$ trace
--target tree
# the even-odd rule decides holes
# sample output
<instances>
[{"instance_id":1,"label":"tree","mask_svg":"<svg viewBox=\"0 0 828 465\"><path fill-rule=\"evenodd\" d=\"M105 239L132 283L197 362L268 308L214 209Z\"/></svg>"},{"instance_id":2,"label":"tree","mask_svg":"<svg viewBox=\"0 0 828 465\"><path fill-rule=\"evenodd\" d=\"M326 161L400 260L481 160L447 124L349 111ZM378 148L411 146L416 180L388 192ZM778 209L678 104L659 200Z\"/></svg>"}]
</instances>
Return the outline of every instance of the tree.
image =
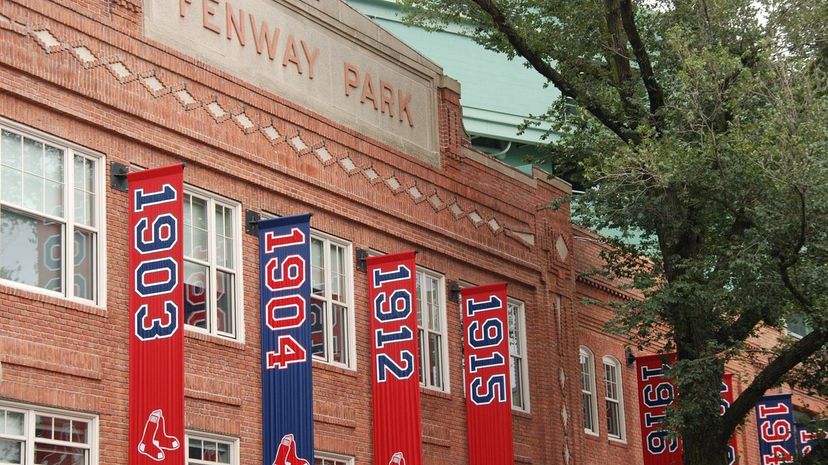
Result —
<instances>
[{"instance_id":1,"label":"tree","mask_svg":"<svg viewBox=\"0 0 828 465\"><path fill-rule=\"evenodd\" d=\"M607 255L606 272L627 280L644 294L644 300L615 305L614 329L632 334L641 345L660 344L677 351L678 361L673 371L682 402L669 416L671 426L683 437L684 465L725 464L725 442L769 387L810 378L813 386L828 386L825 367L828 336L828 80L828 3L820 0L485 0L401 0L410 22L436 30L450 23L463 25L470 36L487 48L521 59L560 91L561 97L542 118L553 123L553 135L541 154L570 179L589 187L580 204L590 205L591 214L582 216L590 227L634 231L642 240L608 240L615 247ZM747 358L768 359L725 415L719 416L719 384L727 362ZM749 340L765 327L782 328L787 317L803 317L813 331L800 339L784 338L758 355ZM573 103L579 108L573 117L564 107Z\"/></svg>"}]
</instances>

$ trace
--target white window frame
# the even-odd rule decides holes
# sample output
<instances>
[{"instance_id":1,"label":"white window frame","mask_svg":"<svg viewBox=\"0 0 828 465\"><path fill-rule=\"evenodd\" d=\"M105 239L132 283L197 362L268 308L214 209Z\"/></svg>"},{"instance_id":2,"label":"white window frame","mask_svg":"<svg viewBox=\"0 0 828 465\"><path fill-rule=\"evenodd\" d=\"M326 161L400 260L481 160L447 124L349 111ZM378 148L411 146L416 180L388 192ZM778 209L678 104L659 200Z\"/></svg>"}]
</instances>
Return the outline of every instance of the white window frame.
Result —
<instances>
[{"instance_id":1,"label":"white window frame","mask_svg":"<svg viewBox=\"0 0 828 465\"><path fill-rule=\"evenodd\" d=\"M611 434L608 423L607 435L609 439L621 442L626 442L626 429L624 409L624 400L622 374L621 365L619 361L614 357L608 355L603 357L604 379L604 397L607 410L607 420L609 423L609 414L608 416L609 407L608 403L612 402L617 405L618 413L617 418L619 423L618 425L619 435ZM609 391L606 386L608 381L606 374L607 367L614 371L615 377L615 389L617 394L617 398L610 398Z\"/></svg>"},{"instance_id":2,"label":"white window frame","mask_svg":"<svg viewBox=\"0 0 828 465\"><path fill-rule=\"evenodd\" d=\"M590 383L589 390L585 390L583 386L583 364L579 363L581 366L580 372L581 378L581 404L583 404L583 395L590 395L590 418L593 428L590 430L584 422L584 433L596 436L600 435L599 419L597 401L597 395L595 369L595 361L593 352L585 346L579 347L579 361L585 359L590 379Z\"/></svg>"},{"instance_id":3,"label":"white window frame","mask_svg":"<svg viewBox=\"0 0 828 465\"><path fill-rule=\"evenodd\" d=\"M420 368L423 374L423 379L420 383L421 387L450 394L450 386L448 360L448 344L447 321L448 313L446 307L446 281L444 275L422 267L417 267L415 272L419 290L417 297L418 313L422 304L425 290L424 283L425 277L436 279L438 284L437 298L442 314L442 328L438 331L428 330L427 314L422 314L423 327L418 324L418 334L421 329L425 337L421 346L424 350L418 350L420 354ZM441 345L440 369L443 386L437 386L433 382L430 370L426 370L423 363L429 352L429 340L427 336L429 332L439 334L441 339Z\"/></svg>"},{"instance_id":4,"label":"white window frame","mask_svg":"<svg viewBox=\"0 0 828 465\"><path fill-rule=\"evenodd\" d=\"M214 442L218 442L230 445L230 465L240 465L240 442L239 438L197 431L186 430L185 433L185 465L189 465L191 462L189 455L189 443L191 439ZM192 459L195 464L213 465L219 462L211 462L202 460Z\"/></svg>"},{"instance_id":5,"label":"white window frame","mask_svg":"<svg viewBox=\"0 0 828 465\"><path fill-rule=\"evenodd\" d=\"M24 415L24 436L17 436L2 434L0 438L8 438L22 441L24 445L22 453L23 465L34 465L35 443L49 444L79 448L88 450L88 465L97 465L99 461L99 421L97 416L71 411L36 406L6 401L0 401L0 409L21 413ZM88 444L85 448L81 443L58 441L35 437L37 415L56 417L73 421L84 422L88 424L87 432L89 440Z\"/></svg>"},{"instance_id":6,"label":"white window frame","mask_svg":"<svg viewBox=\"0 0 828 465\"><path fill-rule=\"evenodd\" d=\"M351 242L311 228L311 239L323 240L323 265L325 272L325 290L326 312L324 333L325 337L325 353L322 357L314 355L313 360L351 370L356 370L355 314L354 297L354 279L353 246ZM347 321L346 331L348 340L345 348L347 360L345 364L332 360L332 354L327 353L333 346L333 335L331 315L333 311L331 293L331 284L330 243L345 248L345 258L344 269L346 273L346 285L347 298L345 302L340 301L336 304L345 304ZM311 289L311 301L315 298Z\"/></svg>"},{"instance_id":7,"label":"white window frame","mask_svg":"<svg viewBox=\"0 0 828 465\"><path fill-rule=\"evenodd\" d=\"M186 184L184 188L184 195L196 196L206 201L208 233L208 259L204 261L190 259L185 257L184 261L192 261L200 266L208 266L207 288L210 293L207 304L208 329L186 324L184 326L186 330L237 341L244 343L244 322L243 299L244 290L243 279L242 239L242 220L240 203L208 191ZM216 285L217 268L216 259L216 239L215 208L217 203L232 210L234 225L234 242L233 246L235 287L234 292L234 325L235 333L218 331L216 310L217 306L217 297L214 290Z\"/></svg>"},{"instance_id":8,"label":"white window frame","mask_svg":"<svg viewBox=\"0 0 828 465\"><path fill-rule=\"evenodd\" d=\"M528 413L530 412L529 378L526 329L525 322L525 305L522 301L509 297L507 300L507 318L508 318L510 306L516 308L515 314L518 319L518 323L517 327L521 336L520 345L521 354L515 355L511 349L511 341L509 341L510 355L510 366L511 364L511 358L518 358L522 361L521 366L521 392L524 402L523 406L515 405L515 400L513 396L512 401L512 409L515 410ZM507 328L507 338L508 336L508 326ZM512 387L510 384L510 392Z\"/></svg>"},{"instance_id":9,"label":"white window frame","mask_svg":"<svg viewBox=\"0 0 828 465\"><path fill-rule=\"evenodd\" d=\"M346 465L354 465L355 462L353 457L325 452L316 451L314 454L314 460L311 465L313 465L316 459L328 460L332 460L342 462Z\"/></svg>"},{"instance_id":10,"label":"white window frame","mask_svg":"<svg viewBox=\"0 0 828 465\"><path fill-rule=\"evenodd\" d=\"M62 260L64 265L61 277L64 291L58 292L35 286L4 279L0 279L3 285L99 308L106 308L106 210L105 155L76 144L4 118L0 117L0 130L4 129L30 139L60 148L64 150L64 218L62 219L40 212L33 211L20 206L8 205L7 208L40 218L57 221L65 227ZM95 233L96 237L93 278L95 288L93 300L74 296L74 258L70 261L68 257L74 257L74 170L73 165L75 155L94 160L96 164L95 173L96 178L95 227L83 225L81 229Z\"/></svg>"},{"instance_id":11,"label":"white window frame","mask_svg":"<svg viewBox=\"0 0 828 465\"><path fill-rule=\"evenodd\" d=\"M791 330L789 326L787 321L785 321L784 332L788 335L792 337L797 339L801 339L814 330L811 328L809 328L807 323L805 320L805 315L801 313L795 312L794 311L794 315L799 315L802 319L802 323L806 330L807 330L805 334L800 334L797 332Z\"/></svg>"}]
</instances>

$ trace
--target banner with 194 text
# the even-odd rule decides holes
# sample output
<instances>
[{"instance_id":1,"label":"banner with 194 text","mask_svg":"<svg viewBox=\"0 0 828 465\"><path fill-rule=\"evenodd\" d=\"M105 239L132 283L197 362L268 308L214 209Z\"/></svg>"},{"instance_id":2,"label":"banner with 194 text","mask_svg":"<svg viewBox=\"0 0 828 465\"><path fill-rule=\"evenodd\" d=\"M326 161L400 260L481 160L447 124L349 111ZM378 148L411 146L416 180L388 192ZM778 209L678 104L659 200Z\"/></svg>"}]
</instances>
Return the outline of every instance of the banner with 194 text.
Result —
<instances>
[{"instance_id":1,"label":"banner with 194 text","mask_svg":"<svg viewBox=\"0 0 828 465\"><path fill-rule=\"evenodd\" d=\"M312 379L311 322L309 316L310 294L310 245L309 214L260 221L258 225L260 248L260 283L261 301L262 377L263 465L303 465L314 462Z\"/></svg>"},{"instance_id":2,"label":"banner with 194 text","mask_svg":"<svg viewBox=\"0 0 828 465\"><path fill-rule=\"evenodd\" d=\"M792 462L795 455L796 443L793 428L794 424L792 403L790 394L775 394L764 396L756 405L757 426L759 435L760 465L778 465Z\"/></svg>"},{"instance_id":3,"label":"banner with 194 text","mask_svg":"<svg viewBox=\"0 0 828 465\"><path fill-rule=\"evenodd\" d=\"M162 463L166 465L184 465L184 411L183 304L183 164L136 172L128 174L129 192L129 306L130 310L129 439L129 465L145 465Z\"/></svg>"},{"instance_id":4,"label":"banner with 194 text","mask_svg":"<svg viewBox=\"0 0 828 465\"><path fill-rule=\"evenodd\" d=\"M406 252L397 254L367 258L367 267L371 328L373 372L372 392L373 396L374 465L422 465L422 458L419 373L418 366L418 339L415 252Z\"/></svg>"},{"instance_id":5,"label":"banner with 194 text","mask_svg":"<svg viewBox=\"0 0 828 465\"><path fill-rule=\"evenodd\" d=\"M462 297L465 371L469 465L514 465L512 432L509 346L508 335L508 316L506 308L507 292L505 282L491 285L463 288L461 292Z\"/></svg>"}]
</instances>

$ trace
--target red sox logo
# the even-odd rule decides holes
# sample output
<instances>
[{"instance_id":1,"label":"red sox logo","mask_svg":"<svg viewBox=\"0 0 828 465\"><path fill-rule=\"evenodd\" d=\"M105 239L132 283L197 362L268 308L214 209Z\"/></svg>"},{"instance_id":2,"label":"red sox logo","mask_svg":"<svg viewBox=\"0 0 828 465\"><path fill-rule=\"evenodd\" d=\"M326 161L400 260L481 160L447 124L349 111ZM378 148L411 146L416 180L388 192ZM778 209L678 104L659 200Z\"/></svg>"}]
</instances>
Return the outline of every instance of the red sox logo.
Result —
<instances>
[{"instance_id":1,"label":"red sox logo","mask_svg":"<svg viewBox=\"0 0 828 465\"><path fill-rule=\"evenodd\" d=\"M296 449L296 443L293 434L287 434L281 440L273 465L309 465L308 461L297 456Z\"/></svg>"},{"instance_id":2,"label":"red sox logo","mask_svg":"<svg viewBox=\"0 0 828 465\"><path fill-rule=\"evenodd\" d=\"M138 446L138 451L155 461L163 461L165 458L165 450L177 450L180 446L180 441L176 438L172 436L168 436L166 432L166 422L162 410L158 409L151 412L145 424L141 441Z\"/></svg>"},{"instance_id":3,"label":"red sox logo","mask_svg":"<svg viewBox=\"0 0 828 465\"><path fill-rule=\"evenodd\" d=\"M404 456L402 452L398 452L394 454L393 455L389 463L389 465L405 465L406 463Z\"/></svg>"}]
</instances>

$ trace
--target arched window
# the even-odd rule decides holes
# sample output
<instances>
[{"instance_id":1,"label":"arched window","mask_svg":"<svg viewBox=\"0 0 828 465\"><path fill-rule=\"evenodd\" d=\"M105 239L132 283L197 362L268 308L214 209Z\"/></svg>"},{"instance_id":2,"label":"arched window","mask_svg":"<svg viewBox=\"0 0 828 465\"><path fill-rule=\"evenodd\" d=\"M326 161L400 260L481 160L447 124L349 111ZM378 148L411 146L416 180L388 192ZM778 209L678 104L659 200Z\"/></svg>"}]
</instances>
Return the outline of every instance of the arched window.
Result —
<instances>
[{"instance_id":1,"label":"arched window","mask_svg":"<svg viewBox=\"0 0 828 465\"><path fill-rule=\"evenodd\" d=\"M581 384L584 424L584 429L587 434L599 435L597 410L596 387L595 379L594 358L592 351L581 345L580 350Z\"/></svg>"},{"instance_id":2,"label":"arched window","mask_svg":"<svg viewBox=\"0 0 828 465\"><path fill-rule=\"evenodd\" d=\"M607 433L609 438L623 441L626 439L624 415L623 393L620 364L614 357L608 356L604 356L603 361L606 412L607 422Z\"/></svg>"}]
</instances>

